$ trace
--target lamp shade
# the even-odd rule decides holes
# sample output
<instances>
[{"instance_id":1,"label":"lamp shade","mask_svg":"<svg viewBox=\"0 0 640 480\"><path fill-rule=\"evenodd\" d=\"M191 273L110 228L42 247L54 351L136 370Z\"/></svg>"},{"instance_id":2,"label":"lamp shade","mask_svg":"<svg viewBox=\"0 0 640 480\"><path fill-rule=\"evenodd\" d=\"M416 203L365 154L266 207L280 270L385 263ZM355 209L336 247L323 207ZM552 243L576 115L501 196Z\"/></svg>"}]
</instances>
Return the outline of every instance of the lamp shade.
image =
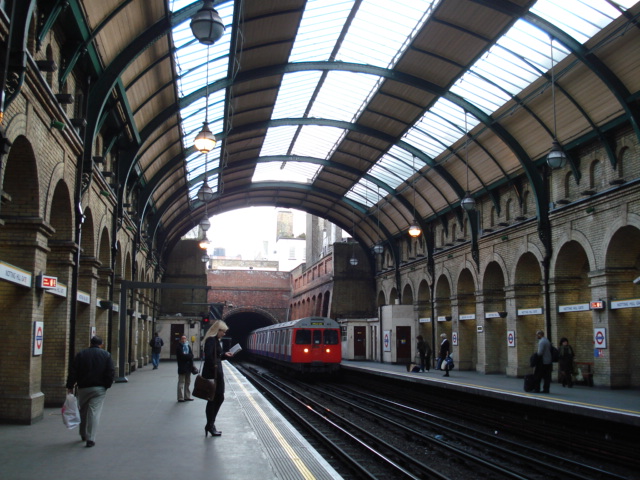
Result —
<instances>
[{"instance_id":1,"label":"lamp shade","mask_svg":"<svg viewBox=\"0 0 640 480\"><path fill-rule=\"evenodd\" d=\"M567 157L561 148L558 141L554 139L551 149L547 157L547 162L549 166L553 169L559 169L564 168L567 162Z\"/></svg>"},{"instance_id":2,"label":"lamp shade","mask_svg":"<svg viewBox=\"0 0 640 480\"><path fill-rule=\"evenodd\" d=\"M206 263L207 262L211 259L210 258L206 253L201 257L201 261Z\"/></svg>"},{"instance_id":3,"label":"lamp shade","mask_svg":"<svg viewBox=\"0 0 640 480\"><path fill-rule=\"evenodd\" d=\"M467 191L466 195L465 195L461 201L462 206L465 211L469 212L475 209L476 207L476 203L475 199L471 196L470 192Z\"/></svg>"},{"instance_id":4,"label":"lamp shade","mask_svg":"<svg viewBox=\"0 0 640 480\"><path fill-rule=\"evenodd\" d=\"M201 229L205 232L208 231L211 225L211 224L208 218L207 219L206 217L202 219L199 225Z\"/></svg>"},{"instance_id":5,"label":"lamp shade","mask_svg":"<svg viewBox=\"0 0 640 480\"><path fill-rule=\"evenodd\" d=\"M410 225L408 232L410 236L415 238L416 237L420 236L421 232L420 228L415 221Z\"/></svg>"},{"instance_id":6,"label":"lamp shade","mask_svg":"<svg viewBox=\"0 0 640 480\"><path fill-rule=\"evenodd\" d=\"M208 203L209 202L213 199L214 195L214 194L211 188L205 180L203 184L196 194L197 197L200 201Z\"/></svg>"},{"instance_id":7,"label":"lamp shade","mask_svg":"<svg viewBox=\"0 0 640 480\"><path fill-rule=\"evenodd\" d=\"M382 244L376 244L375 246L374 244L373 250L374 254L380 255L381 254L384 252L384 248Z\"/></svg>"},{"instance_id":8,"label":"lamp shade","mask_svg":"<svg viewBox=\"0 0 640 480\"><path fill-rule=\"evenodd\" d=\"M358 259L354 256L352 256L349 260L350 265L355 266L359 265L358 264Z\"/></svg>"},{"instance_id":9,"label":"lamp shade","mask_svg":"<svg viewBox=\"0 0 640 480\"><path fill-rule=\"evenodd\" d=\"M202 153L207 153L214 149L216 145L216 139L214 135L210 130L207 122L204 122L202 130L198 134L195 139L194 143L195 149Z\"/></svg>"},{"instance_id":10,"label":"lamp shade","mask_svg":"<svg viewBox=\"0 0 640 480\"><path fill-rule=\"evenodd\" d=\"M193 17L190 24L190 27L195 38L201 43L205 45L211 45L221 38L224 32L225 27L217 11L213 8L213 4L212 0L204 0L204 5Z\"/></svg>"}]
</instances>

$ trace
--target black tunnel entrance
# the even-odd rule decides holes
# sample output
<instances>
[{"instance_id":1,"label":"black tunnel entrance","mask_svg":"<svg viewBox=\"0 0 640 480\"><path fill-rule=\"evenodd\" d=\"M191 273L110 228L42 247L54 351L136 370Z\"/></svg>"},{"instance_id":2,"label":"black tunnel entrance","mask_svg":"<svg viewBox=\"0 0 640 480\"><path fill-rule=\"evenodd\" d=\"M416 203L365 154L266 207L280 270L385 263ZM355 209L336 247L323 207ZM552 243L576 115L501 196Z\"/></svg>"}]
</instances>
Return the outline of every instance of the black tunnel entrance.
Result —
<instances>
[{"instance_id":1,"label":"black tunnel entrance","mask_svg":"<svg viewBox=\"0 0 640 480\"><path fill-rule=\"evenodd\" d=\"M252 310L245 310L237 309L240 311L232 311L226 314L224 318L225 323L227 323L229 330L223 340L226 350L238 342L245 350L247 336L252 331L259 328L274 324L276 321L270 315ZM239 353L238 358L241 360L243 352Z\"/></svg>"}]
</instances>

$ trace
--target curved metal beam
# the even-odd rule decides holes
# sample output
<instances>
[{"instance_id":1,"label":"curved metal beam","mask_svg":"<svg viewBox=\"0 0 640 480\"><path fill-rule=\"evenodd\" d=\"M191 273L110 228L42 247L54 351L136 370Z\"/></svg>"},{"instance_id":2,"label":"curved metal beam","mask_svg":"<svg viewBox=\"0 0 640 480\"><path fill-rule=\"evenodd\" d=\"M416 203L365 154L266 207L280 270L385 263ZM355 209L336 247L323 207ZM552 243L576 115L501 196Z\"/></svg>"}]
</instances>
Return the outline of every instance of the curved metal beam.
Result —
<instances>
[{"instance_id":1,"label":"curved metal beam","mask_svg":"<svg viewBox=\"0 0 640 480\"><path fill-rule=\"evenodd\" d=\"M636 106L632 102L632 96L626 87L620 80L598 57L568 34L551 23L529 11L523 18L523 19L544 31L554 38L560 41L606 85L623 108L634 130L639 141L640 141L640 112Z\"/></svg>"}]
</instances>

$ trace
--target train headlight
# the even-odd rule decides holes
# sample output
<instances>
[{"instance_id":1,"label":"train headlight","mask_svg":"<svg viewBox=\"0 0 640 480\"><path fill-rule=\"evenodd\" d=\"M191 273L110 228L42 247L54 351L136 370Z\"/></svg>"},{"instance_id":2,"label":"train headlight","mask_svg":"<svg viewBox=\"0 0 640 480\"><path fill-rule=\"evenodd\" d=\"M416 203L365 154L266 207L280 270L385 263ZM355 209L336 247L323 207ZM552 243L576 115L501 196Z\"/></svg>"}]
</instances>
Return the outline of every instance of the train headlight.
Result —
<instances>
[{"instance_id":1,"label":"train headlight","mask_svg":"<svg viewBox=\"0 0 640 480\"><path fill-rule=\"evenodd\" d=\"M331 349L329 348L327 348L326 351L327 354L331 353Z\"/></svg>"},{"instance_id":2,"label":"train headlight","mask_svg":"<svg viewBox=\"0 0 640 480\"><path fill-rule=\"evenodd\" d=\"M309 353L309 348L304 348L303 351L305 353Z\"/></svg>"}]
</instances>

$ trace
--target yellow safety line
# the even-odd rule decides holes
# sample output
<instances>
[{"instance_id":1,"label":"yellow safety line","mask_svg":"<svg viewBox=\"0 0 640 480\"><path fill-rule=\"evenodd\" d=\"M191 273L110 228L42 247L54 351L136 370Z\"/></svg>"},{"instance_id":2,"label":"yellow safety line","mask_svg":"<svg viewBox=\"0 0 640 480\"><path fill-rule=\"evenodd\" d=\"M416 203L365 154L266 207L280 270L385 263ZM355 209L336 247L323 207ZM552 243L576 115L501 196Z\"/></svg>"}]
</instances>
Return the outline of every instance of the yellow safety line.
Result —
<instances>
[{"instance_id":1,"label":"yellow safety line","mask_svg":"<svg viewBox=\"0 0 640 480\"><path fill-rule=\"evenodd\" d=\"M304 463L282 435L279 430L271 421L267 415L257 403L237 377L234 371L227 369L233 375L235 380L246 395L251 403L258 412L264 421L276 438L280 444L299 471L304 478L310 480L315 480L316 477L310 472Z\"/></svg>"}]
</instances>

